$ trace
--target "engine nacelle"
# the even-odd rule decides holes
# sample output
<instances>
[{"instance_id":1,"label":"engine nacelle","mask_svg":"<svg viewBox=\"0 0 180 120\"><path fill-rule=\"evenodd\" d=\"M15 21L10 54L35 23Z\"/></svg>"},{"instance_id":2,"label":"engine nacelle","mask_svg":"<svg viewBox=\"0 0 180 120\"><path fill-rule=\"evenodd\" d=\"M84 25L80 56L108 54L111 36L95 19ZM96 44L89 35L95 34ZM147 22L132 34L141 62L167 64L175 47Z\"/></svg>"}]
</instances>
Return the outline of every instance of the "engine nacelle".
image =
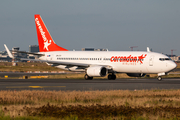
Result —
<instances>
[{"instance_id":1,"label":"engine nacelle","mask_svg":"<svg viewBox=\"0 0 180 120\"><path fill-rule=\"evenodd\" d=\"M147 74L141 73L127 73L128 76L133 77L143 77Z\"/></svg>"},{"instance_id":2,"label":"engine nacelle","mask_svg":"<svg viewBox=\"0 0 180 120\"><path fill-rule=\"evenodd\" d=\"M87 75L91 77L96 77L94 76L98 77L102 77L107 75L107 69L105 67L101 66L95 66L87 68L86 73Z\"/></svg>"}]
</instances>

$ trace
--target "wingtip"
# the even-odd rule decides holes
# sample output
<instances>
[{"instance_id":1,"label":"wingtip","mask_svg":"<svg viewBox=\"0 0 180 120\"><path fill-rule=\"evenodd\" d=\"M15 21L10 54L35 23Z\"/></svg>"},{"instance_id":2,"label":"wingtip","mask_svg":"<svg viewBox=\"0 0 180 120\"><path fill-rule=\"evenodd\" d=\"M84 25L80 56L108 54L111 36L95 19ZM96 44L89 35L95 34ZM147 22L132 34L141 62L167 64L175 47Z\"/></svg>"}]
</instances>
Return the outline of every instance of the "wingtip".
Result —
<instances>
[{"instance_id":1,"label":"wingtip","mask_svg":"<svg viewBox=\"0 0 180 120\"><path fill-rule=\"evenodd\" d=\"M7 46L6 45L5 43L4 46L10 58L14 58L12 54L9 50Z\"/></svg>"}]
</instances>

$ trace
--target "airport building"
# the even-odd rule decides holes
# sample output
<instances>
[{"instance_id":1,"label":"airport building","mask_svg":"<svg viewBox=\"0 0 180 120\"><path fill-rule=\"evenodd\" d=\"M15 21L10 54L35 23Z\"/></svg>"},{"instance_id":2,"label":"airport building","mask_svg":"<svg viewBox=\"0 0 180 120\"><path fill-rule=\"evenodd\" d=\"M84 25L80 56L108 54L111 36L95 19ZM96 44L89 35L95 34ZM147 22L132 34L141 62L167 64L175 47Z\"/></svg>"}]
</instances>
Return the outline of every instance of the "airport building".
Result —
<instances>
[{"instance_id":1,"label":"airport building","mask_svg":"<svg viewBox=\"0 0 180 120\"><path fill-rule=\"evenodd\" d=\"M179 61L180 63L180 56L172 55L171 55L165 54L172 59L174 61L178 62Z\"/></svg>"},{"instance_id":2,"label":"airport building","mask_svg":"<svg viewBox=\"0 0 180 120\"><path fill-rule=\"evenodd\" d=\"M29 52L39 52L39 46L37 45L29 45Z\"/></svg>"},{"instance_id":3,"label":"airport building","mask_svg":"<svg viewBox=\"0 0 180 120\"><path fill-rule=\"evenodd\" d=\"M0 51L0 62L5 62L3 61L10 62L13 60L8 56L6 51Z\"/></svg>"},{"instance_id":4,"label":"airport building","mask_svg":"<svg viewBox=\"0 0 180 120\"><path fill-rule=\"evenodd\" d=\"M173 59L172 60L177 62L180 61L180 56L174 56L169 58Z\"/></svg>"}]
</instances>

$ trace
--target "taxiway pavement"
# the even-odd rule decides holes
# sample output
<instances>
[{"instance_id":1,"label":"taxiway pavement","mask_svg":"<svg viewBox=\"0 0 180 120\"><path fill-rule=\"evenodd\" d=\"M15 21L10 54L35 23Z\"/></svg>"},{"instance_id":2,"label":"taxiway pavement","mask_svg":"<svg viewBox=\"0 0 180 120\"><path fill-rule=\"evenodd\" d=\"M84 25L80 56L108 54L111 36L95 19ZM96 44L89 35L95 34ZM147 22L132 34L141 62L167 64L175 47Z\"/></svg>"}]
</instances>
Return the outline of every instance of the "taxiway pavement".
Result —
<instances>
[{"instance_id":1,"label":"taxiway pavement","mask_svg":"<svg viewBox=\"0 0 180 120\"><path fill-rule=\"evenodd\" d=\"M98 79L93 80L75 79L0 79L0 90L57 90L55 91L61 90L66 91L71 90L69 91L77 90L75 91L81 90L79 91L106 90L130 90L155 89L180 89L180 79L170 79L166 78L161 81L159 81L156 79L122 79L112 80Z\"/></svg>"}]
</instances>

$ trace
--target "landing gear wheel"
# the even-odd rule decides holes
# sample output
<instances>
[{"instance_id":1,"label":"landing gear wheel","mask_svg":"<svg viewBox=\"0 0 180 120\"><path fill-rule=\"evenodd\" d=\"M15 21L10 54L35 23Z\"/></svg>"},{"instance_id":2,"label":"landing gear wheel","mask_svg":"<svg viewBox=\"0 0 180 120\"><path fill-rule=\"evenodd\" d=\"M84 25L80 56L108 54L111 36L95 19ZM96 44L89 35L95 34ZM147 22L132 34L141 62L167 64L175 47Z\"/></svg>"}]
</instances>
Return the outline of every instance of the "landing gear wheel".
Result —
<instances>
[{"instance_id":1,"label":"landing gear wheel","mask_svg":"<svg viewBox=\"0 0 180 120\"><path fill-rule=\"evenodd\" d=\"M108 76L108 80L115 80L116 79L116 75L112 74L109 74Z\"/></svg>"},{"instance_id":2,"label":"landing gear wheel","mask_svg":"<svg viewBox=\"0 0 180 120\"><path fill-rule=\"evenodd\" d=\"M94 77L89 77L86 73L84 77L86 81L87 80L92 80L93 78Z\"/></svg>"},{"instance_id":3,"label":"landing gear wheel","mask_svg":"<svg viewBox=\"0 0 180 120\"><path fill-rule=\"evenodd\" d=\"M112 80L115 80L116 79L116 75L113 74L112 76Z\"/></svg>"},{"instance_id":4,"label":"landing gear wheel","mask_svg":"<svg viewBox=\"0 0 180 120\"><path fill-rule=\"evenodd\" d=\"M108 76L108 80L111 80L112 79L112 75L109 74Z\"/></svg>"},{"instance_id":5,"label":"landing gear wheel","mask_svg":"<svg viewBox=\"0 0 180 120\"><path fill-rule=\"evenodd\" d=\"M161 81L163 79L161 78L163 77L159 76L157 77L158 81Z\"/></svg>"}]
</instances>

